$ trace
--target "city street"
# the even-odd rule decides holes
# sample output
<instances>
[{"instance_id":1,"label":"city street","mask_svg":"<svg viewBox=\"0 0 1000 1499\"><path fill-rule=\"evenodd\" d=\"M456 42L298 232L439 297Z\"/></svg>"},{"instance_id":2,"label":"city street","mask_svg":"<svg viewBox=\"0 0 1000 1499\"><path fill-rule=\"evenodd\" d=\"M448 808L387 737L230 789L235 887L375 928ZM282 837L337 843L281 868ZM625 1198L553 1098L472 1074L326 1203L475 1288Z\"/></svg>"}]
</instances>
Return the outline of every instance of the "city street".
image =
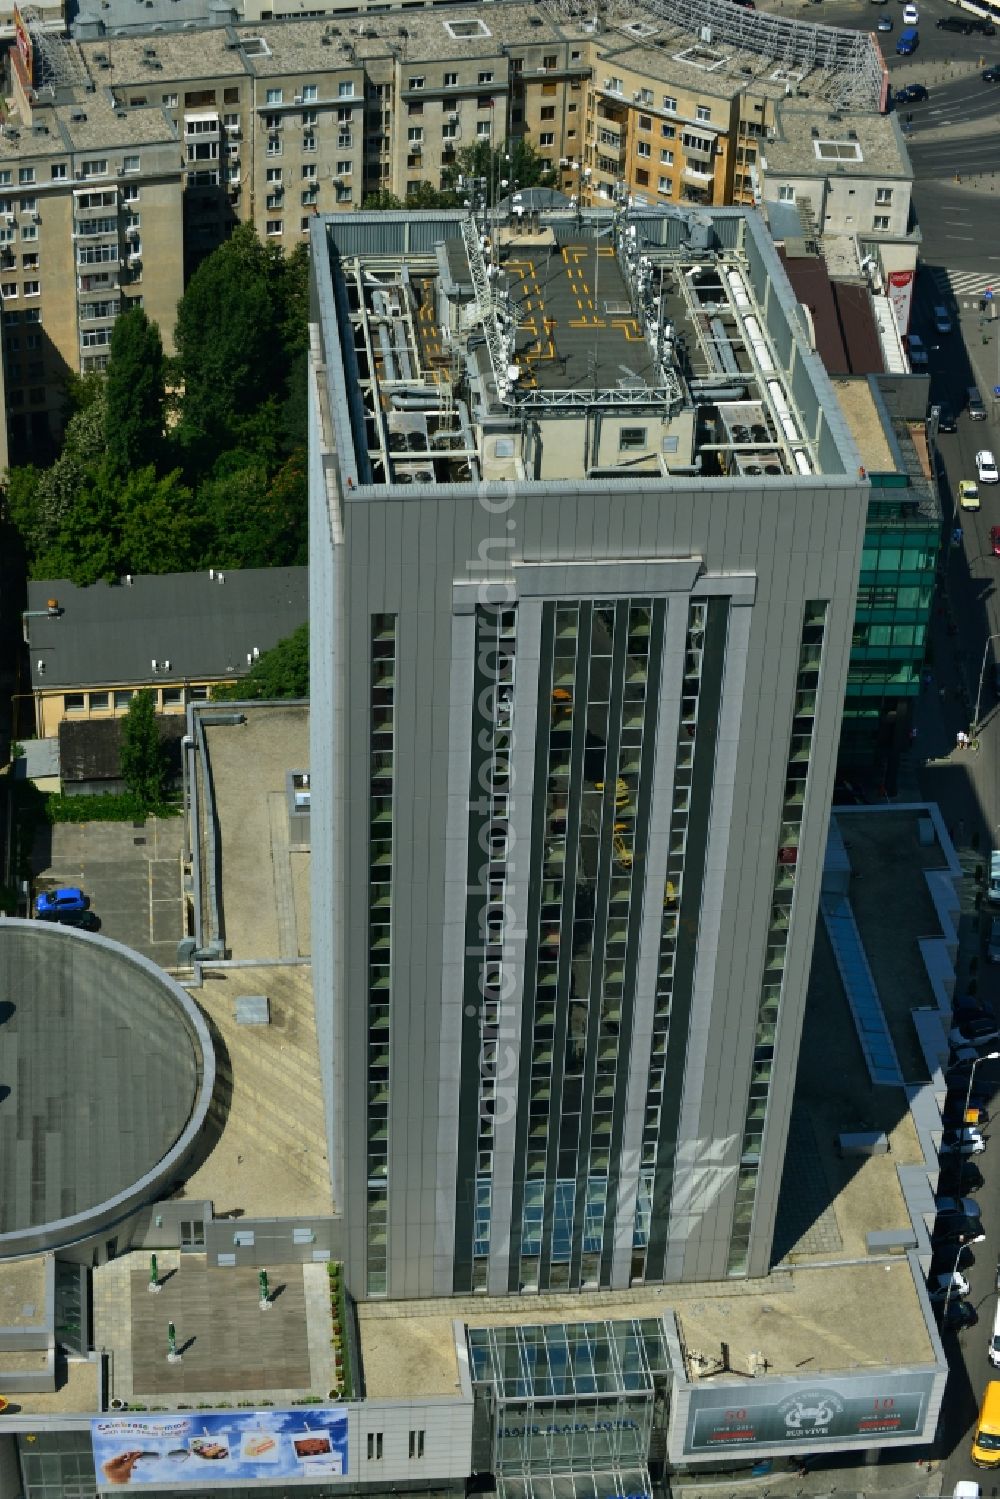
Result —
<instances>
[{"instance_id":1,"label":"city street","mask_svg":"<svg viewBox=\"0 0 1000 1499\"><path fill-rule=\"evenodd\" d=\"M879 5L862 0L824 0L801 10L810 20L874 30L880 14L892 16L893 31L878 35L894 89L912 82L924 83L931 97L904 110L900 119L914 166L913 200L922 238L913 327L922 334L931 356L932 400L949 402L960 413L957 433L939 435L942 500L949 525L961 525L961 542L946 552L932 628L931 680L920 699L916 715L917 739L901 793L939 801L967 874L963 882L959 988L963 993L974 978L982 1002L1000 1011L1000 969L985 962L987 914L979 909L983 873L994 839L1000 847L1000 708L991 665L1000 661L1000 557L993 556L989 529L1000 524L1000 485L980 485L981 511L952 517L960 479L975 477L975 452L983 447L1000 452L1000 400L991 394L1000 383L1000 321L982 318L978 296L996 273L1000 303L1000 86L983 83L980 71L1000 60L1000 41L939 30L935 20L962 13L945 0L920 2L920 45L915 57L899 58L894 51L903 16L898 0ZM981 1395L994 1370L986 1357L997 1302L996 1269L1000 1246L1000 1128L979 1161L986 1184L978 1194L987 1235L967 1273L979 1321L974 1328L944 1335L953 1370L945 1400L938 1452L941 1469L925 1479L924 1493L950 1494L958 1480L989 1481L968 1459L971 1436ZM931 307L942 300L959 313L961 326L948 338L932 333ZM979 751L956 751L956 732L971 727L982 672ZM972 423L964 409L967 385L979 384L989 413L987 422ZM977 1070L977 1083L995 1089L1000 1110L1000 1064L986 1064ZM837 1481L837 1474L816 1472L817 1492ZM894 1481L905 1486L913 1472L900 1462ZM857 1488L870 1487L859 1472Z\"/></svg>"},{"instance_id":2,"label":"city street","mask_svg":"<svg viewBox=\"0 0 1000 1499\"><path fill-rule=\"evenodd\" d=\"M952 545L944 558L944 582L935 611L932 645L932 680L918 705L914 765L921 795L940 803L964 867L959 968L959 993L975 978L981 1000L996 1010L1000 999L1000 971L985 960L986 912L977 909L982 874L994 837L1000 845L1000 706L993 683L992 662L1000 659L1000 638L989 643L983 672L984 651L991 635L1000 635L1000 604L997 593L1000 558L993 555L989 528L1000 524L1000 485L980 485L981 511L954 516L952 508L960 479L975 477L975 452L981 448L1000 448L996 400L986 400L991 419L973 424L963 410L956 433L939 435L941 493L947 518L962 529L961 545ZM978 1402L993 1371L985 1356L997 1303L995 1280L1000 1240L1000 1179L994 1158L1000 1153L999 1135L979 1160L986 1185L978 1193L988 1240L975 1248L975 1263L966 1270L979 1320L975 1327L945 1336L952 1368L940 1429L941 1491L947 1495L961 1479L982 1480L968 1457ZM987 363L995 371L1000 321L981 321L977 303L963 314L961 329L948 338L929 337L933 399L963 404L964 387L973 379L989 394L984 378ZM959 752L955 746L956 731L971 728L982 673L979 750ZM926 327L930 298L936 294L932 278L924 271L919 283L916 325ZM1000 1064L985 1064L977 1070L976 1082L996 1090L1000 1107Z\"/></svg>"}]
</instances>

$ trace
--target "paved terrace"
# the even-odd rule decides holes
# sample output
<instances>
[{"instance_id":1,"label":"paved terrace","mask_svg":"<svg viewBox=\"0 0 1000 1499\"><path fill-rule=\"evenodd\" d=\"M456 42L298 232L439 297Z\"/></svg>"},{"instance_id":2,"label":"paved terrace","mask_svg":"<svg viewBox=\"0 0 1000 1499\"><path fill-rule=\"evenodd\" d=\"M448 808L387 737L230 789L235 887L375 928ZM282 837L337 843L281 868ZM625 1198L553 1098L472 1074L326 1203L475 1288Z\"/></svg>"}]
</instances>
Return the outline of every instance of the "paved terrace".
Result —
<instances>
[{"instance_id":1,"label":"paved terrace","mask_svg":"<svg viewBox=\"0 0 1000 1499\"><path fill-rule=\"evenodd\" d=\"M269 1267L270 1310L261 1312L258 1302L258 1271L252 1268L209 1268L204 1255L162 1251L157 1255L161 1289L156 1295L149 1292L149 1255L129 1254L98 1268L94 1274L95 1344L110 1351L112 1397L172 1410L181 1405L271 1401L281 1405L311 1394L327 1398L334 1383L329 1283L325 1263ZM167 1324L173 1321L181 1362L167 1363Z\"/></svg>"}]
</instances>

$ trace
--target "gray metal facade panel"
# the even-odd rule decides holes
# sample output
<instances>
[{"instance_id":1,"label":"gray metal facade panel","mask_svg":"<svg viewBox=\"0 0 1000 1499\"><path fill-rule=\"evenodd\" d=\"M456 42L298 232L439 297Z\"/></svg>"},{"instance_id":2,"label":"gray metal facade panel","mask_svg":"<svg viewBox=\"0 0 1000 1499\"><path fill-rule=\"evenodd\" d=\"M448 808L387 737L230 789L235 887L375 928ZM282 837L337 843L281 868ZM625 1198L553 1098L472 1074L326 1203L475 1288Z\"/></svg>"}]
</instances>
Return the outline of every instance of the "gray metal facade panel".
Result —
<instances>
[{"instance_id":1,"label":"gray metal facade panel","mask_svg":"<svg viewBox=\"0 0 1000 1499\"><path fill-rule=\"evenodd\" d=\"M667 1276L682 1278L688 1244L693 1236L699 1240L698 1260L703 1270L710 1255L714 1280L725 1276L724 1251L727 1246L733 1182L738 1158L738 1146L725 1122L726 1103L732 1104L732 1072L710 1047L712 1039L712 1001L719 984L720 935L724 915L723 896L733 837L733 792L746 680L746 648L751 622L751 610L730 610L725 671L713 789L712 821L706 858L704 890L699 918L699 943L679 1137L679 1148L667 1251Z\"/></svg>"},{"instance_id":2,"label":"gray metal facade panel","mask_svg":"<svg viewBox=\"0 0 1000 1499\"><path fill-rule=\"evenodd\" d=\"M529 889L528 858L531 842L533 800L531 790L534 773L542 603L532 598L518 604L517 621L514 715L515 734L512 761L512 876L508 898L513 919L509 961L514 971L524 973ZM503 1009L504 1019L500 1038L503 1048L503 1087L499 1082L494 1144L494 1204L490 1246L489 1289L491 1294L506 1294L509 1276L508 1256L512 1233L511 1208L516 1164L515 1131L518 1076L515 1057L521 1035L523 988L521 984Z\"/></svg>"},{"instance_id":3,"label":"gray metal facade panel","mask_svg":"<svg viewBox=\"0 0 1000 1499\"><path fill-rule=\"evenodd\" d=\"M458 1090L461 1056L461 1036L465 975L465 904L468 881L468 814L475 638L474 616L467 614L452 617L450 642L451 676L447 720L448 784L444 888L443 893L441 1006L438 1027L438 1043L435 1240L434 1259L434 1294L449 1295L453 1292L452 1266L455 1234L455 1192L458 1152L459 1108Z\"/></svg>"}]
</instances>

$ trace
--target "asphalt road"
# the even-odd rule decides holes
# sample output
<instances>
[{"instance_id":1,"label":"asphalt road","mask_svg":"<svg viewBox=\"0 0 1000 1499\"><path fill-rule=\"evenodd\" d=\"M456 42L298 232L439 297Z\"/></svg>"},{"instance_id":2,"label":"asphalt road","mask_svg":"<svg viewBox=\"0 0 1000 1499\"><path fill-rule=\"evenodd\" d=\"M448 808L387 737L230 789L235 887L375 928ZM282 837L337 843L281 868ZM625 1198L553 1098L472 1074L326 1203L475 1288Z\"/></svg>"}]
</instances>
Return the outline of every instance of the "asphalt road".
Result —
<instances>
[{"instance_id":1,"label":"asphalt road","mask_svg":"<svg viewBox=\"0 0 1000 1499\"><path fill-rule=\"evenodd\" d=\"M900 0L823 0L802 8L808 19L874 31L879 14L892 16L893 32L878 35L894 87L917 80L929 87L930 100L905 109L902 120L915 172L913 200L923 239L914 323L930 351L933 398L964 408L964 390L971 382L984 386L990 420L972 424L963 409L957 433L939 437L941 492L948 521L960 479L975 476L975 451L984 447L1000 454L1000 401L988 398L993 383L1000 385L1000 321L982 322L976 304L965 301L961 325L949 339L932 334L929 324L930 307L942 298L929 267L997 275L1000 304L1000 86L983 84L980 69L1000 61L1000 38L965 37L936 29L936 19L958 13L948 0L920 0L920 46L914 58L898 58L894 46L903 20ZM1000 969L985 962L986 913L976 908L982 886L975 880L994 842L1000 848L1000 704L991 684L990 664L1000 661L1000 558L993 556L988 532L1000 522L1000 486L981 486L982 510L961 515L962 543L947 551L933 626L933 684L923 693L916 714L920 791L940 804L968 874L963 883L959 985L964 990L974 974L980 999L1000 1015ZM970 1465L969 1448L979 1402L993 1370L986 1354L997 1304L996 1269L1000 1246L1000 1064L985 1063L977 1069L976 1084L995 1092L993 1136L978 1163L986 1182L978 1193L987 1237L966 1269L979 1324L944 1339L952 1369L939 1432L944 1495L962 1478L984 1483L984 1492L997 1497L998 1487ZM986 649L978 753L955 751L955 733L970 726ZM978 177L978 191L955 182L955 175ZM998 172L996 198L982 175Z\"/></svg>"},{"instance_id":2,"label":"asphalt road","mask_svg":"<svg viewBox=\"0 0 1000 1499\"><path fill-rule=\"evenodd\" d=\"M1000 452L1000 403L987 401L991 419L973 424L963 410L956 433L939 437L941 495L948 529L957 520L962 530L962 543L948 550L932 630L934 680L919 701L916 718L921 792L940 804L968 876L963 881L959 964L959 992L975 977L979 999L1000 1015L1000 969L985 962L987 913L976 908L982 886L976 879L995 840L1000 847L1000 703L992 686L990 665L1000 658L1000 627L1000 559L993 556L988 532L1000 522L1000 485L980 486L982 509L977 513L951 514L960 479L975 476L975 451L986 447ZM972 1250L973 1262L964 1267L979 1320L975 1327L943 1336L951 1367L939 1434L943 1494L949 1494L960 1479L985 1483L984 1492L997 1494L987 1475L972 1468L968 1453L980 1398L993 1371L985 1355L997 1306L996 1269L1000 1245L1000 1064L984 1063L977 1069L976 1087L996 1093L986 1152L976 1159L986 1183L975 1195L981 1205L987 1240ZM932 399L952 399L972 378L968 350L973 350L979 363L996 360L1000 321L981 323L978 311L972 311L949 339L926 334L931 363ZM987 651L980 714L979 751L961 753L955 750L955 730L970 728L986 647ZM918 286L916 326L925 325L933 288L924 276Z\"/></svg>"}]
</instances>

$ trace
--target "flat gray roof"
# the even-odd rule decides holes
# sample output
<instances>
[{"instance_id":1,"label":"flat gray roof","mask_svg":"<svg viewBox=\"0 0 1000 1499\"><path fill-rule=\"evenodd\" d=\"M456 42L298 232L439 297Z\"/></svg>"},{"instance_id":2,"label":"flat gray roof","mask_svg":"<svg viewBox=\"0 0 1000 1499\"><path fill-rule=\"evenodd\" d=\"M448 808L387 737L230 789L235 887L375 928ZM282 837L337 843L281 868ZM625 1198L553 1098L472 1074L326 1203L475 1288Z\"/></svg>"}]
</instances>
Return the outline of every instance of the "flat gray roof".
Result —
<instances>
[{"instance_id":1,"label":"flat gray roof","mask_svg":"<svg viewBox=\"0 0 1000 1499\"><path fill-rule=\"evenodd\" d=\"M895 114L846 112L787 103L777 113L775 137L760 143L768 174L826 178L833 174L893 180L912 179L913 169Z\"/></svg>"},{"instance_id":2,"label":"flat gray roof","mask_svg":"<svg viewBox=\"0 0 1000 1499\"><path fill-rule=\"evenodd\" d=\"M48 599L57 598L61 614L28 618L32 685L38 688L221 680L248 672L247 653L266 651L308 621L308 571L306 567L229 570L210 576L209 570L153 576L137 575L128 582L78 587L63 579L29 583L28 610L44 612Z\"/></svg>"},{"instance_id":3,"label":"flat gray roof","mask_svg":"<svg viewBox=\"0 0 1000 1499\"><path fill-rule=\"evenodd\" d=\"M206 1113L214 1077L214 1061L206 1027L184 991L147 961L104 939L39 921L0 922L0 1257L74 1241L122 1216L127 1207L154 1198L179 1167Z\"/></svg>"}]
</instances>

